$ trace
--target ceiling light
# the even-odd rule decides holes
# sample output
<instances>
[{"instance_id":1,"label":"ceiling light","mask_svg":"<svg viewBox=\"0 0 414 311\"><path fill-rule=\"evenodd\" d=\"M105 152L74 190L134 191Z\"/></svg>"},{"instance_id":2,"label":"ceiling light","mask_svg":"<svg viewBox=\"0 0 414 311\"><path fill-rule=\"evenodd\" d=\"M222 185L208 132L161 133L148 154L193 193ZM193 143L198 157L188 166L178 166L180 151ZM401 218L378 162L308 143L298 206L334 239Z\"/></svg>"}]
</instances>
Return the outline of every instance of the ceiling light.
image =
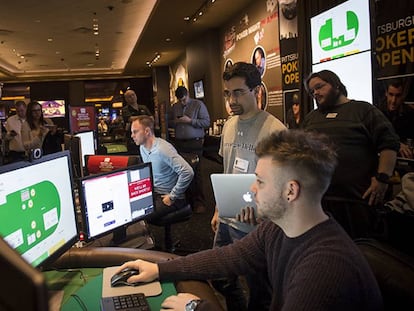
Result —
<instances>
[{"instance_id":1,"label":"ceiling light","mask_svg":"<svg viewBox=\"0 0 414 311\"><path fill-rule=\"evenodd\" d=\"M94 35L98 35L99 33L99 29L98 20L96 16L96 12L94 12L94 16L95 16L93 19L93 33Z\"/></svg>"},{"instance_id":2,"label":"ceiling light","mask_svg":"<svg viewBox=\"0 0 414 311\"><path fill-rule=\"evenodd\" d=\"M157 52L154 57L151 61L147 61L146 64L150 67L160 59L161 55L161 54Z\"/></svg>"},{"instance_id":3,"label":"ceiling light","mask_svg":"<svg viewBox=\"0 0 414 311\"><path fill-rule=\"evenodd\" d=\"M211 5L216 1L214 0L206 0L197 10L191 17L185 17L184 20L189 21L196 22L198 19L200 17L204 14L209 7Z\"/></svg>"},{"instance_id":4,"label":"ceiling light","mask_svg":"<svg viewBox=\"0 0 414 311\"><path fill-rule=\"evenodd\" d=\"M107 97L103 97L87 98L86 97L85 102L93 102L108 101L112 101L113 97L114 96L111 96Z\"/></svg>"}]
</instances>

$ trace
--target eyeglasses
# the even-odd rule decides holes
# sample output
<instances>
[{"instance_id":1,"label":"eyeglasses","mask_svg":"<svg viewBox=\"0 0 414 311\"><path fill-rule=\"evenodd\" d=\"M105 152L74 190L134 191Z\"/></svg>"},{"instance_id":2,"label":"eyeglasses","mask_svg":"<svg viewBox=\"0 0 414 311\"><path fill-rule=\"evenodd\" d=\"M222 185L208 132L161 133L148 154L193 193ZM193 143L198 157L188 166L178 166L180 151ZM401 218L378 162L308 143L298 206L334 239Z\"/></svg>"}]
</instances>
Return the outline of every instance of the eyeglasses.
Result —
<instances>
[{"instance_id":1,"label":"eyeglasses","mask_svg":"<svg viewBox=\"0 0 414 311\"><path fill-rule=\"evenodd\" d=\"M309 93L313 98L315 91L318 91L327 85L327 83L320 83L314 86L314 88L310 89L309 88Z\"/></svg>"},{"instance_id":2,"label":"eyeglasses","mask_svg":"<svg viewBox=\"0 0 414 311\"><path fill-rule=\"evenodd\" d=\"M223 93L224 98L227 100L229 100L232 96L237 99L238 98L252 91L252 89L238 89L231 91L229 90L225 90Z\"/></svg>"}]
</instances>

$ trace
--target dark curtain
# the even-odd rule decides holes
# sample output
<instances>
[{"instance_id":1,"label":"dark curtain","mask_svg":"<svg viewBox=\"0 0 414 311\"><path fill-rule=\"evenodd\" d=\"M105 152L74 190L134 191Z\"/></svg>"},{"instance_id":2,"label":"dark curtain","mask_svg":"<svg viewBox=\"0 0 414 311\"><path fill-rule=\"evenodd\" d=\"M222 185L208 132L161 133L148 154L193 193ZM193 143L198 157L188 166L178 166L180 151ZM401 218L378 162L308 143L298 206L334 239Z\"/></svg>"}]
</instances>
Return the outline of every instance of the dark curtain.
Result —
<instances>
[{"instance_id":1,"label":"dark curtain","mask_svg":"<svg viewBox=\"0 0 414 311\"><path fill-rule=\"evenodd\" d=\"M310 97L307 93L304 86L307 77L311 72L312 65L311 62L311 37L310 18L318 14L346 1L344 0L298 0L298 28L299 38L298 42L299 64L300 81L304 84L300 87L300 97L302 101L305 115L314 108Z\"/></svg>"}]
</instances>

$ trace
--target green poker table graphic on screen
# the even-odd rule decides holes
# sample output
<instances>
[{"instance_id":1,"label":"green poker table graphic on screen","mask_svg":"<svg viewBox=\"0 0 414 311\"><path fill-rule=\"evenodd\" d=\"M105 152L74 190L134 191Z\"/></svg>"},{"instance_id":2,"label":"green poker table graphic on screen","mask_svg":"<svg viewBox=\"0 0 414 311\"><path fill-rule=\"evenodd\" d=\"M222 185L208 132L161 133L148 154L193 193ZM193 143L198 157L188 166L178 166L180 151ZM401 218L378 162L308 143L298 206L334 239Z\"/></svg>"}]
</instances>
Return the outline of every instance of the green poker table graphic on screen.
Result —
<instances>
[{"instance_id":1,"label":"green poker table graphic on screen","mask_svg":"<svg viewBox=\"0 0 414 311\"><path fill-rule=\"evenodd\" d=\"M7 195L5 203L0 206L0 216L4 219L13 217L20 220L18 225L6 222L3 228L1 228L1 232L7 242L20 253L24 253L30 248L34 247L53 233L57 228L61 214L61 203L57 188L49 181L43 181L30 186L25 187Z\"/></svg>"}]
</instances>

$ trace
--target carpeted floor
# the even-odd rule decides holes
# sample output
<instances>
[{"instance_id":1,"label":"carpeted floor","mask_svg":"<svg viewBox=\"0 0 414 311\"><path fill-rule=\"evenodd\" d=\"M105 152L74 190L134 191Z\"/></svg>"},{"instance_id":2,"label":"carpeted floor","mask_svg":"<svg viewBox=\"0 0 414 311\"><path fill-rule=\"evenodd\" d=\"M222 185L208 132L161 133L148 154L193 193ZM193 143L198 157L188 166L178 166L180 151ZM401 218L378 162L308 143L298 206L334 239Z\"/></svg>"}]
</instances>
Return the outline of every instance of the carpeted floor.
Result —
<instances>
[{"instance_id":1,"label":"carpeted floor","mask_svg":"<svg viewBox=\"0 0 414 311\"><path fill-rule=\"evenodd\" d=\"M188 254L189 253L211 248L213 244L214 234L212 230L211 231L210 221L214 212L215 203L210 180L210 174L219 172L222 172L222 166L214 160L202 157L200 163L201 174L203 182L203 189L206 201L207 212L200 214L193 213L191 219L185 222L174 224L172 227L172 235L174 241L179 241L179 245L176 249L175 253L182 255ZM164 228L151 225L149 227L155 241L156 249L163 249L164 243Z\"/></svg>"}]
</instances>

